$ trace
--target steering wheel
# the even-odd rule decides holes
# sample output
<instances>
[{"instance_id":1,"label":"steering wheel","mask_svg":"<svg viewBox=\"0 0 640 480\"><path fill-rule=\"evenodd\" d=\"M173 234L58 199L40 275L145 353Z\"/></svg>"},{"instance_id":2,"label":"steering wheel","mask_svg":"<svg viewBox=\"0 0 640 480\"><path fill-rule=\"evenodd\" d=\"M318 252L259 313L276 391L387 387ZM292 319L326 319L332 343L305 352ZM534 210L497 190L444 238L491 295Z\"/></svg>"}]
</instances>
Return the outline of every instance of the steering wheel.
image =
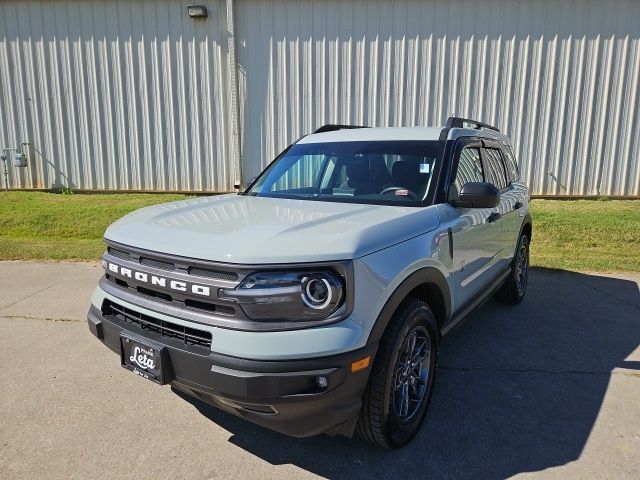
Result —
<instances>
[{"instance_id":1,"label":"steering wheel","mask_svg":"<svg viewBox=\"0 0 640 480\"><path fill-rule=\"evenodd\" d=\"M385 195L389 193L394 192L401 190L405 190L408 194L406 196L410 197L414 200L418 201L419 199L417 195L412 191L406 188L402 187L395 186L391 186L384 189L380 192L380 195Z\"/></svg>"}]
</instances>

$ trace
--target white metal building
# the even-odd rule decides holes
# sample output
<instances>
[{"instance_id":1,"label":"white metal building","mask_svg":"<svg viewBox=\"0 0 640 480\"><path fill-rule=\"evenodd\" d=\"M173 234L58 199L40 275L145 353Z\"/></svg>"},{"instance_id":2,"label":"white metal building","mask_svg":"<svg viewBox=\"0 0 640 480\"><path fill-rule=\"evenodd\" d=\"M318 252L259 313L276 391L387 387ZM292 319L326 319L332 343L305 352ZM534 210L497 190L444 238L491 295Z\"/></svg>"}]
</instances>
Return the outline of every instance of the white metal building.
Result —
<instances>
[{"instance_id":1,"label":"white metal building","mask_svg":"<svg viewBox=\"0 0 640 480\"><path fill-rule=\"evenodd\" d=\"M28 157L28 168L8 168L11 188L52 188L185 191L229 191L261 170L283 147L324 123L348 123L376 126L442 125L451 113L495 124L514 139L521 171L535 195L640 196L640 0L295 0L1 0L0 5L0 147L21 147ZM207 18L189 18L186 7L192 3L207 6Z\"/></svg>"}]
</instances>

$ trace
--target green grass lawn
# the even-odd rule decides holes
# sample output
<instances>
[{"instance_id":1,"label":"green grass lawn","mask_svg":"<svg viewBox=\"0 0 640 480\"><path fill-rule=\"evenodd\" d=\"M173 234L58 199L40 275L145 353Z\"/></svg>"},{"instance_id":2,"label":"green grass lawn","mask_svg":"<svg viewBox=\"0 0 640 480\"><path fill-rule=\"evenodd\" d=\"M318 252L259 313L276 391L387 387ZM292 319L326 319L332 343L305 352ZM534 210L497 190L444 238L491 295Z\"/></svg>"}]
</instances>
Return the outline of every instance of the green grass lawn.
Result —
<instances>
[{"instance_id":1,"label":"green grass lawn","mask_svg":"<svg viewBox=\"0 0 640 480\"><path fill-rule=\"evenodd\" d=\"M103 250L102 234L110 223L127 213L143 206L186 198L182 195L158 194L121 194L69 195L35 192L1 192L0 197L0 259L51 260L98 260ZM534 224L531 262L534 266L582 271L640 271L640 201L607 201L585 200L577 201L533 200L532 207Z\"/></svg>"},{"instance_id":2,"label":"green grass lawn","mask_svg":"<svg viewBox=\"0 0 640 480\"><path fill-rule=\"evenodd\" d=\"M103 194L89 195L73 194L69 195L37 192L0 192L0 259L49 260L98 260L105 247L101 238L108 225L125 214L142 207L163 202L184 199L185 195L157 194Z\"/></svg>"},{"instance_id":3,"label":"green grass lawn","mask_svg":"<svg viewBox=\"0 0 640 480\"><path fill-rule=\"evenodd\" d=\"M553 200L533 200L532 205L533 227L533 240L531 248L531 263L536 266L581 271L613 272L618 271L640 272L640 200L581 200L575 201Z\"/></svg>"}]
</instances>

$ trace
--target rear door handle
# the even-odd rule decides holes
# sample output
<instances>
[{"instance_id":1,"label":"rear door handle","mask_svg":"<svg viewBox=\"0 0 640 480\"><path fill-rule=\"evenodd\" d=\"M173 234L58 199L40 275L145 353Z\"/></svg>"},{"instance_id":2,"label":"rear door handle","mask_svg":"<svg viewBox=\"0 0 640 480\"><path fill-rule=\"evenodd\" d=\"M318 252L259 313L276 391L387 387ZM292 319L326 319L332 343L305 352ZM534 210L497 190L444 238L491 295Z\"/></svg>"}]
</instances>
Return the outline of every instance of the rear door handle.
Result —
<instances>
[{"instance_id":1,"label":"rear door handle","mask_svg":"<svg viewBox=\"0 0 640 480\"><path fill-rule=\"evenodd\" d=\"M523 205L520 201L517 201L514 205L513 209L516 210L520 209Z\"/></svg>"},{"instance_id":2,"label":"rear door handle","mask_svg":"<svg viewBox=\"0 0 640 480\"><path fill-rule=\"evenodd\" d=\"M488 216L487 221L487 223L492 223L496 221L501 218L501 214L498 212L493 212L492 214Z\"/></svg>"}]
</instances>

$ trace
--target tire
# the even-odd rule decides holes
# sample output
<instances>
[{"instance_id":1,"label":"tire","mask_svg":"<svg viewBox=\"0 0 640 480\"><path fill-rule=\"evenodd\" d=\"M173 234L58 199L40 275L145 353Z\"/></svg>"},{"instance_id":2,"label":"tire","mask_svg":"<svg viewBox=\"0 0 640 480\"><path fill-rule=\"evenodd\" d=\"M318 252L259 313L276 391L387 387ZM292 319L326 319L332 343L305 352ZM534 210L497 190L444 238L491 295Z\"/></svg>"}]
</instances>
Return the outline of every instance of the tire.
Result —
<instances>
[{"instance_id":1,"label":"tire","mask_svg":"<svg viewBox=\"0 0 640 480\"><path fill-rule=\"evenodd\" d=\"M363 404L356 427L357 436L375 445L385 448L399 448L406 444L415 436L423 422L432 394L435 376L438 347L437 325L432 312L426 303L409 297L398 308L391 320L382 338L373 366L369 382L363 396ZM412 357L417 360L424 356L423 360L419 365L407 366L408 351L416 354ZM411 347L412 338L416 340Z\"/></svg>"},{"instance_id":2,"label":"tire","mask_svg":"<svg viewBox=\"0 0 640 480\"><path fill-rule=\"evenodd\" d=\"M509 275L495 295L496 301L505 304L517 304L521 302L525 295L528 281L529 265L529 239L527 235L523 233L520 237Z\"/></svg>"}]
</instances>

